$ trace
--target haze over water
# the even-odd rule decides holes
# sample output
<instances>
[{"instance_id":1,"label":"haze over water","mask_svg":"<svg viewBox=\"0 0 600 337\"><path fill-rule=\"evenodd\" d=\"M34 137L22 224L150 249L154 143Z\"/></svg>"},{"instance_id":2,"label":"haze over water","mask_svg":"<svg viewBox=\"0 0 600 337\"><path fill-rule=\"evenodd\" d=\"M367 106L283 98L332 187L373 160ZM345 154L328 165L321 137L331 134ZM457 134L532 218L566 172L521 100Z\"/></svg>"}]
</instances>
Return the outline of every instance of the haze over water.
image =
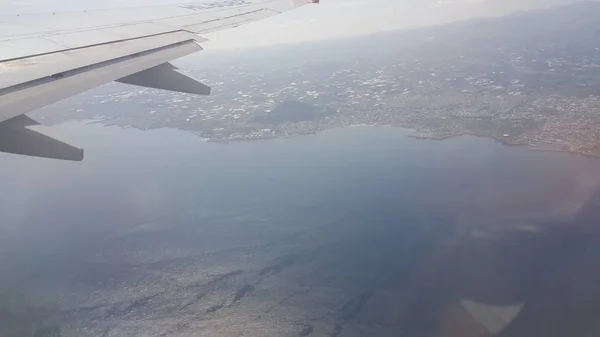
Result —
<instances>
[{"instance_id":1,"label":"haze over water","mask_svg":"<svg viewBox=\"0 0 600 337\"><path fill-rule=\"evenodd\" d=\"M448 244L456 248L475 237L503 237L501 232L528 233L537 253L528 253L512 242L507 250L521 253L500 266L512 266L525 260L535 266L547 248L554 255L565 243L544 232L565 227L597 186L600 161L573 154L530 151L523 147L509 147L485 138L462 137L441 141L411 139L407 130L389 127L353 127L293 138L223 144L205 142L191 133L169 129L145 131L72 122L54 128L61 138L86 148L86 161L75 163L2 155L0 203L1 294L4 332L61 331L63 335L211 335L220 330L228 336L244 331L249 335L298 336L309 330L315 335L350 336L350 331L383 336L422 328L401 326L414 319L402 313L401 306L417 312L418 292L410 284L428 284L421 279L444 281L445 271L431 267L436 255L447 256ZM412 294L412 300L399 301L396 294ZM419 317L427 320L436 310L429 308ZM498 264L484 261L496 254L483 254L483 265ZM522 304L528 300L522 297L507 304ZM364 328L377 320L379 327ZM469 280L480 273L471 270ZM444 304L448 296L438 296Z\"/></svg>"}]
</instances>

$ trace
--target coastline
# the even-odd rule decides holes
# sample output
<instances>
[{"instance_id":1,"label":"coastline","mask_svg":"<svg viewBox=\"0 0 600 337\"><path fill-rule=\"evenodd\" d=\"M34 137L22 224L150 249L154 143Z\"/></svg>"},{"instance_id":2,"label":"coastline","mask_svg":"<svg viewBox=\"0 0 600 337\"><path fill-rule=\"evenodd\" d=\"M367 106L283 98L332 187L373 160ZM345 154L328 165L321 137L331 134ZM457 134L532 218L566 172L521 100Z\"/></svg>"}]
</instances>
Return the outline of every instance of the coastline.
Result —
<instances>
[{"instance_id":1,"label":"coastline","mask_svg":"<svg viewBox=\"0 0 600 337\"><path fill-rule=\"evenodd\" d=\"M549 152L555 152L566 153L577 154L592 158L599 159L600 159L600 153L590 153L576 150L560 149L542 148L530 147L530 149L534 151Z\"/></svg>"},{"instance_id":2,"label":"coastline","mask_svg":"<svg viewBox=\"0 0 600 337\"><path fill-rule=\"evenodd\" d=\"M536 145L520 141L515 141L502 137L478 133L462 132L454 134L434 135L427 135L420 132L413 127L400 125L386 124L379 124L357 123L334 127L327 127L317 130L311 130L308 132L273 134L250 137L240 137L240 135L231 138L205 137L198 133L198 131L190 128L166 126L162 128L170 128L185 131L192 132L204 141L224 144L235 142L265 140L281 138L286 139L294 138L307 135L314 135L323 131L340 128L369 127L392 127L406 131L408 137L424 140L446 140L457 137L466 136L491 139L506 146L527 146L531 151L552 152L576 154L591 158L600 159L600 153L591 153L578 150L571 150L562 148L540 147ZM157 128L142 129L132 125L124 126L109 120L98 118L94 119L81 119L80 121L86 124L96 124L104 126L116 126L122 128L135 128L143 131ZM549 143L548 145L559 146Z\"/></svg>"},{"instance_id":3,"label":"coastline","mask_svg":"<svg viewBox=\"0 0 600 337\"><path fill-rule=\"evenodd\" d=\"M445 140L450 139L455 137L466 136L471 136L475 137L492 139L506 146L527 146L530 150L534 151L549 152L554 152L574 154L583 155L583 156L598 159L600 159L600 153L590 153L582 151L557 148L540 148L535 145L523 142L512 142L508 140L492 136L488 136L484 135L465 132L461 133L452 135L436 136L409 135L409 137L418 139L441 140Z\"/></svg>"}]
</instances>

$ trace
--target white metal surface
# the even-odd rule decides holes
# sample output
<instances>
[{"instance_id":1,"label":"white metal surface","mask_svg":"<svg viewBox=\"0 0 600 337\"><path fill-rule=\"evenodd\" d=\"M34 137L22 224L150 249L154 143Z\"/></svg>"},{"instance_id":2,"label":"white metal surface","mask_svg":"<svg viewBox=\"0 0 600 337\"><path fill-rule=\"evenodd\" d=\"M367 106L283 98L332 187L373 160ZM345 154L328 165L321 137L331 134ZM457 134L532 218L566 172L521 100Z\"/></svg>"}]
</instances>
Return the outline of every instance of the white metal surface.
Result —
<instances>
[{"instance_id":1,"label":"white metal surface","mask_svg":"<svg viewBox=\"0 0 600 337\"><path fill-rule=\"evenodd\" d=\"M196 33L211 32L254 21L284 12L309 2L308 0L225 0L210 2L199 2L183 5L161 6L77 12L18 15L0 15L0 61L86 46L180 30L185 30ZM32 51L31 46L38 46Z\"/></svg>"},{"instance_id":2,"label":"white metal surface","mask_svg":"<svg viewBox=\"0 0 600 337\"><path fill-rule=\"evenodd\" d=\"M89 66L104 61L118 58L175 43L194 39L195 35L185 32L176 32L173 33L148 37L143 39L123 41L110 44L106 44L80 49L70 50L0 63L0 89L6 88L40 78L67 71L73 69Z\"/></svg>"},{"instance_id":3,"label":"white metal surface","mask_svg":"<svg viewBox=\"0 0 600 337\"><path fill-rule=\"evenodd\" d=\"M199 12L210 14L214 17L222 16L229 10L236 7L242 7L257 4L262 4L268 7L270 2L277 2L282 0L253 0L255 1L230 2L230 6L197 10L187 8L183 5L152 6L85 11L54 13L28 14L20 15L0 15L0 22L36 27L42 30L34 33L51 33L63 31L82 30L144 22L149 22L167 18L176 18L201 13ZM8 38L13 38L22 36L28 34L15 30L3 30L0 34L0 40ZM220 1L226 3L228 1Z\"/></svg>"},{"instance_id":4,"label":"white metal surface","mask_svg":"<svg viewBox=\"0 0 600 337\"><path fill-rule=\"evenodd\" d=\"M0 94L0 121L3 121L62 99L88 90L95 87L144 70L172 60L201 50L200 46L191 40L174 46L160 48L160 49L105 62L84 68L65 73L63 77L57 78L48 77L35 81L22 84L18 87Z\"/></svg>"},{"instance_id":5,"label":"white metal surface","mask_svg":"<svg viewBox=\"0 0 600 337\"><path fill-rule=\"evenodd\" d=\"M161 34L178 30L174 28L165 27L153 22L140 23L103 28L92 30L82 31L44 36L45 39L59 44L70 49L88 46L91 44L101 44L147 36Z\"/></svg>"},{"instance_id":6,"label":"white metal surface","mask_svg":"<svg viewBox=\"0 0 600 337\"><path fill-rule=\"evenodd\" d=\"M42 53L47 53L56 52L68 49L58 43L52 42L41 37L31 37L23 39L4 41L0 42L0 60L5 59L16 59L30 55L34 55Z\"/></svg>"}]
</instances>

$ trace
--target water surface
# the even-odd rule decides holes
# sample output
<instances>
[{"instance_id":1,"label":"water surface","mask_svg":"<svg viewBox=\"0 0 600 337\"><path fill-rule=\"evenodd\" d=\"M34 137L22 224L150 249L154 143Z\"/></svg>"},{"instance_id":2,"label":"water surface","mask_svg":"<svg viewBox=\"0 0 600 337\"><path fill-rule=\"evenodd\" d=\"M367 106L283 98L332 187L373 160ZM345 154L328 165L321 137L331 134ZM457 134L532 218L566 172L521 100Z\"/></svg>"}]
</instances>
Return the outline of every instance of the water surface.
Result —
<instances>
[{"instance_id":1,"label":"water surface","mask_svg":"<svg viewBox=\"0 0 600 337\"><path fill-rule=\"evenodd\" d=\"M190 336L239 335L299 336L308 333L326 336L388 336L404 330L409 336L441 328L455 304L469 299L487 305L520 305L535 301L541 282L537 277L516 282L514 275L523 275L522 268L545 267L564 249L575 245L554 232L572 228L572 220L599 183L600 161L573 154L530 151L523 147L509 147L488 139L464 136L443 141L411 139L407 130L389 127L354 127L294 138L221 144L205 142L189 132L167 129L144 131L73 122L51 128L51 132L86 149L86 161L78 163L1 155L0 227L1 309L6 333L37 334L61 332L63 336L174 335ZM463 271L464 280L446 275L450 267ZM495 270L506 277L484 278ZM425 298L420 287L429 287Z\"/></svg>"}]
</instances>

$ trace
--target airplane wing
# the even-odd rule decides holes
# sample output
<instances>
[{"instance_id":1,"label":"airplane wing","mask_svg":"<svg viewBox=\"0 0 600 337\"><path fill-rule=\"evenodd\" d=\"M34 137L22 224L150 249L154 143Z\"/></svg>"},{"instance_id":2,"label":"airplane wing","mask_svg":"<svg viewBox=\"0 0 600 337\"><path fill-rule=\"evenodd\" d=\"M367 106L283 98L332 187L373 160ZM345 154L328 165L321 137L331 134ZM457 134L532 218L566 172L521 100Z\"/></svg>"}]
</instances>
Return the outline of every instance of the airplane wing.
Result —
<instances>
[{"instance_id":1,"label":"airplane wing","mask_svg":"<svg viewBox=\"0 0 600 337\"><path fill-rule=\"evenodd\" d=\"M70 160L83 160L83 150L35 132L27 127L38 124L23 114L28 112L111 81L194 94L205 95L210 93L209 87L179 72L168 61L202 50L199 43L205 41L202 35L208 33L257 21L320 0L217 0L208 2L194 2L185 4L57 13L10 15L0 14L0 151L11 153Z\"/></svg>"}]
</instances>

